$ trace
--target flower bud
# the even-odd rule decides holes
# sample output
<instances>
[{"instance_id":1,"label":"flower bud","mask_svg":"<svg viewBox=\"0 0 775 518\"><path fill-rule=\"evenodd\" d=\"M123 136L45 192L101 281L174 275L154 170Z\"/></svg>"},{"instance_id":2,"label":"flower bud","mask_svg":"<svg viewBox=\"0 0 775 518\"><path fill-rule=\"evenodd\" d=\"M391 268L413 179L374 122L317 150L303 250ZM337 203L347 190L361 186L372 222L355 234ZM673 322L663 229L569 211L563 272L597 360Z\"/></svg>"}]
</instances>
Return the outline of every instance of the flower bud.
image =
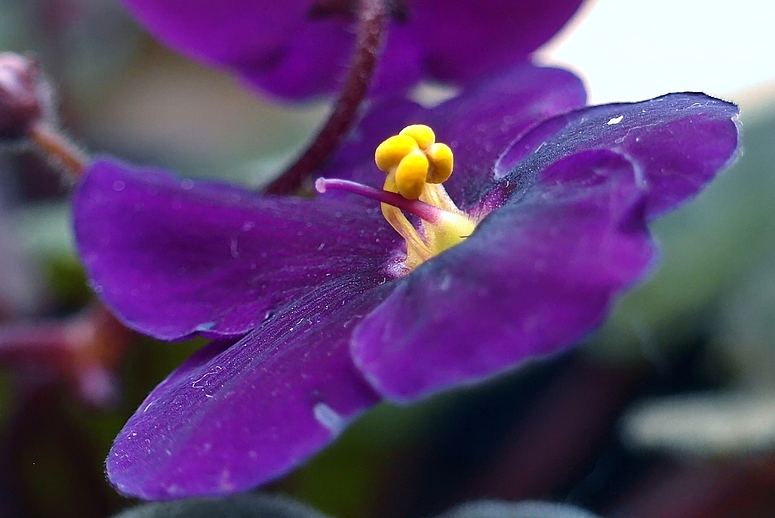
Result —
<instances>
[{"instance_id":1,"label":"flower bud","mask_svg":"<svg viewBox=\"0 0 775 518\"><path fill-rule=\"evenodd\" d=\"M48 116L50 111L52 95L51 89L44 79L37 64L34 60L12 53L5 52L0 54L0 141L7 140L13 140L25 137L32 126Z\"/></svg>"}]
</instances>

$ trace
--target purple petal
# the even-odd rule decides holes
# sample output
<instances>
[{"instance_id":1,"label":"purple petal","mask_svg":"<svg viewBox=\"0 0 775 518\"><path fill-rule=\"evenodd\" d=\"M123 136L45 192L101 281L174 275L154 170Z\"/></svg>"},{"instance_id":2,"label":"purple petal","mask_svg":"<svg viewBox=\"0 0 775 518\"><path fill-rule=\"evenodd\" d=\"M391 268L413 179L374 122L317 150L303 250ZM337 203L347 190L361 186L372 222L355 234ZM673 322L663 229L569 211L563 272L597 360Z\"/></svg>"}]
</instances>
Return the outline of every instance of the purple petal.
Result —
<instances>
[{"instance_id":1,"label":"purple petal","mask_svg":"<svg viewBox=\"0 0 775 518\"><path fill-rule=\"evenodd\" d=\"M350 59L354 44L354 17L340 14L323 17L310 16L314 6L325 3L311 0L272 2L264 0L230 0L227 6L216 0L124 0L124 4L146 28L168 45L184 54L207 63L232 70L262 90L293 99L336 91ZM391 22L386 43L374 84L376 93L397 92L411 86L424 77L446 81L469 82L492 70L525 61L532 52L552 37L578 9L582 0L487 0L474 3L436 0L415 0L406 3L408 11L406 20Z\"/></svg>"},{"instance_id":2,"label":"purple petal","mask_svg":"<svg viewBox=\"0 0 775 518\"><path fill-rule=\"evenodd\" d=\"M373 290L369 282L355 278L350 283L319 290L302 296L247 336L230 346L228 341L216 341L198 352L156 388L127 423L116 439L107 460L107 472L110 480L122 493L146 499L164 499L226 494L247 490L285 473L334 440L355 416L380 400L352 365L348 348L349 337L356 323L387 295L392 284Z\"/></svg>"},{"instance_id":3,"label":"purple petal","mask_svg":"<svg viewBox=\"0 0 775 518\"><path fill-rule=\"evenodd\" d=\"M522 61L557 33L578 9L583 0L490 0L474 2L451 2L447 0L415 0L408 3L414 18L412 23L413 35L423 52L424 64L431 78L443 81L468 82L479 78L495 69L508 67Z\"/></svg>"},{"instance_id":4,"label":"purple petal","mask_svg":"<svg viewBox=\"0 0 775 518\"><path fill-rule=\"evenodd\" d=\"M212 65L233 70L262 89L291 98L304 97L335 89L335 80L348 63L346 49L352 45L352 35L343 34L341 21L335 19L313 24L306 19L315 1L309 0L277 2L254 0L230 0L228 6L217 0L124 0L124 4L147 29L166 44L185 55ZM309 50L309 59L302 58ZM272 79L264 80L265 75Z\"/></svg>"},{"instance_id":5,"label":"purple petal","mask_svg":"<svg viewBox=\"0 0 775 518\"><path fill-rule=\"evenodd\" d=\"M74 197L74 215L77 243L94 289L128 326L160 339L179 339L200 331L209 336L240 336L260 324L267 315L312 289L344 285L358 278L375 287L390 277L384 271L402 241L384 221L377 206L366 209L326 197L316 200L261 197L235 187L182 180L157 170L136 171L116 162L101 160L91 165Z\"/></svg>"},{"instance_id":6,"label":"purple petal","mask_svg":"<svg viewBox=\"0 0 775 518\"><path fill-rule=\"evenodd\" d=\"M523 360L563 350L603 320L613 297L643 275L652 261L653 249L644 221L645 190L639 186L631 164L625 157L607 150L584 152L558 162L544 172L532 190L489 215L468 240L424 264L399 282L393 294L361 323L353 334L352 352L356 364L377 391L391 400L407 401L453 385L470 383L512 367Z\"/></svg>"},{"instance_id":7,"label":"purple petal","mask_svg":"<svg viewBox=\"0 0 775 518\"><path fill-rule=\"evenodd\" d=\"M738 110L734 104L719 100L700 93L680 93L667 95L643 102L601 105L582 109L548 120L515 144L496 165L496 175L511 183L511 189L526 188L533 180L537 172L560 159L586 149L609 149L624 154L632 160L650 188L647 206L648 218L652 219L694 196L724 168L735 159L739 141Z\"/></svg>"},{"instance_id":8,"label":"purple petal","mask_svg":"<svg viewBox=\"0 0 775 518\"><path fill-rule=\"evenodd\" d=\"M448 143L455 153L456 171L444 185L449 193L464 210L480 202L482 190L491 185L494 174L493 165L510 144L545 119L582 107L586 101L586 94L582 81L570 72L562 69L522 66L512 68L492 77L479 86L466 90L463 94L440 105L429 114L428 123L437 131L439 140Z\"/></svg>"},{"instance_id":9,"label":"purple petal","mask_svg":"<svg viewBox=\"0 0 775 518\"><path fill-rule=\"evenodd\" d=\"M584 106L586 96L582 82L575 75L562 69L542 68L526 65L508 69L465 91L460 95L430 110L406 101L387 101L377 105L361 123L349 142L321 175L345 178L380 187L385 177L373 164L373 153L380 142L399 131L408 124L425 123L433 128L439 141L449 144L455 153L455 172L445 186L452 197L464 208L468 208L480 201L481 191L492 184L493 165L510 144L545 119Z\"/></svg>"}]
</instances>

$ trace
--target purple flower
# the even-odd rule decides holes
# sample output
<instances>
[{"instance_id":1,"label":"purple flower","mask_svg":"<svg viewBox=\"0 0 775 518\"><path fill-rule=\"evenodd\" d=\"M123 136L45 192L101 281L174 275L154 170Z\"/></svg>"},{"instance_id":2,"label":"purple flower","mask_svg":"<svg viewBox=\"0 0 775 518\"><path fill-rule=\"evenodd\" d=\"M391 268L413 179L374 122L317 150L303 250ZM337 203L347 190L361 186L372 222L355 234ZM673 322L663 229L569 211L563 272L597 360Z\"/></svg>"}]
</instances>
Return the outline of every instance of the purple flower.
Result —
<instances>
[{"instance_id":1,"label":"purple flower","mask_svg":"<svg viewBox=\"0 0 775 518\"><path fill-rule=\"evenodd\" d=\"M127 7L147 29L165 43L190 57L235 72L260 90L293 100L336 91L348 65L355 41L354 30L357 0L297 0L293 1L231 0L227 3L217 0L123 0ZM488 0L476 2L451 2L443 0L387 0L390 21L387 40L375 84L376 93L407 89L423 78L460 83L470 81L491 70L523 61L557 32L577 10L582 0Z\"/></svg>"},{"instance_id":2,"label":"purple flower","mask_svg":"<svg viewBox=\"0 0 775 518\"><path fill-rule=\"evenodd\" d=\"M692 197L735 157L738 141L735 105L696 93L673 94L640 103L583 107L585 96L580 80L563 70L522 66L493 77L430 111L407 102L385 104L373 111L324 174L375 186L392 181L372 164L376 145L408 123L428 123L455 153L455 172L445 185L452 199L476 229L453 247L417 262L408 261L406 243L386 222L376 201L332 190L313 199L261 196L238 187L179 179L161 170L140 170L106 159L95 161L80 184L73 203L77 243L94 288L128 326L161 339L176 340L200 334L217 339L190 358L153 391L118 436L107 460L107 475L121 492L150 500L241 491L284 474L334 439L355 416L382 399L405 403L452 386L477 382L537 357L564 350L601 322L614 296L646 274L655 257L646 222ZM394 194L392 200L430 213L422 224L425 237L438 236L432 220L441 209Z\"/></svg>"}]
</instances>

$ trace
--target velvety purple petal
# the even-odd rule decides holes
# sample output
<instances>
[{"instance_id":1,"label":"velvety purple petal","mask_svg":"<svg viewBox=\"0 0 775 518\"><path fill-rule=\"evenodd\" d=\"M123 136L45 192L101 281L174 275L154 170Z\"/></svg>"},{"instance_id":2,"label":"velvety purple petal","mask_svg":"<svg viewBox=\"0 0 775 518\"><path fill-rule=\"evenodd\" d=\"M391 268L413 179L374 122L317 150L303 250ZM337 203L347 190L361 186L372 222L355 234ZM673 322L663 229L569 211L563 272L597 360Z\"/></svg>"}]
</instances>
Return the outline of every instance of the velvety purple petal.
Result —
<instances>
[{"instance_id":1,"label":"velvety purple petal","mask_svg":"<svg viewBox=\"0 0 775 518\"><path fill-rule=\"evenodd\" d=\"M490 214L467 241L428 261L400 281L390 297L356 327L351 348L355 363L379 394L396 401L407 401L454 385L470 383L512 367L523 361L564 349L602 321L615 295L645 274L655 253L644 222L645 189L639 184L631 163L624 156L604 150L579 153L549 167L530 191Z\"/></svg>"},{"instance_id":2,"label":"velvety purple petal","mask_svg":"<svg viewBox=\"0 0 775 518\"><path fill-rule=\"evenodd\" d=\"M354 417L379 399L352 365L348 347L350 334L356 323L388 294L391 284L372 289L371 284L356 277L349 282L302 295L250 334L230 346L226 341L214 342L198 352L156 388L127 423L116 439L107 460L107 471L110 481L123 493L145 499L164 499L227 494L246 490L286 473L336 438Z\"/></svg>"},{"instance_id":3,"label":"velvety purple petal","mask_svg":"<svg viewBox=\"0 0 775 518\"><path fill-rule=\"evenodd\" d=\"M354 43L354 17L340 14L321 17L311 16L314 6L325 3L311 0L272 2L264 0L230 0L228 5L216 0L124 0L124 4L147 29L168 45L189 57L232 70L262 90L293 99L336 91L350 60ZM474 3L433 0L414 0L406 3L407 11L405 20L390 23L384 50L374 83L374 93L381 94L404 90L424 77L445 81L468 82L491 70L525 61L529 54L553 36L576 11L582 0L487 0Z\"/></svg>"},{"instance_id":4,"label":"velvety purple petal","mask_svg":"<svg viewBox=\"0 0 775 518\"><path fill-rule=\"evenodd\" d=\"M530 185L538 172L557 160L586 149L610 149L628 156L635 164L649 188L647 207L648 217L653 218L694 196L724 168L735 159L739 141L738 110L734 104L719 100L700 93L676 93L637 103L610 104L585 108L548 120L513 145L496 166L496 175L510 182L510 189L524 188Z\"/></svg>"},{"instance_id":5,"label":"velvety purple petal","mask_svg":"<svg viewBox=\"0 0 775 518\"><path fill-rule=\"evenodd\" d=\"M161 339L178 339L199 332L212 336L239 336L259 325L267 315L310 290L348 284L356 277L377 286L389 277L384 271L401 244L399 237L383 220L378 206L364 208L326 197L316 200L279 197L262 197L236 187L178 179L160 170L135 170L114 161L100 160L91 165L75 193L73 209L77 244L94 289L128 326Z\"/></svg>"},{"instance_id":6,"label":"velvety purple petal","mask_svg":"<svg viewBox=\"0 0 775 518\"><path fill-rule=\"evenodd\" d=\"M423 53L425 67L432 78L444 81L464 82L478 79L484 73L518 63L554 36L579 8L583 0L490 0L474 2L451 2L447 0L418 0L408 2L413 17L414 34Z\"/></svg>"},{"instance_id":7,"label":"velvety purple petal","mask_svg":"<svg viewBox=\"0 0 775 518\"><path fill-rule=\"evenodd\" d=\"M259 85L270 91L290 97L303 97L333 89L338 66L347 64L346 48L352 39L341 34L341 24L331 21L313 25L306 22L309 11L315 2L311 0L276 2L249 0L230 0L227 6L217 0L124 0L124 4L137 19L153 34L166 44L185 55L212 65L228 68L253 81L265 74L274 75L280 86L273 90L271 82ZM299 65L297 58L298 45L314 41L304 37L305 28L327 43L327 60L311 59ZM314 58L322 50L319 46L309 48ZM294 78L295 73L310 79L306 83ZM289 80L277 71L289 68ZM293 85L292 91L283 92L283 87L288 88L288 82ZM296 44L296 51L288 48Z\"/></svg>"},{"instance_id":8,"label":"velvety purple petal","mask_svg":"<svg viewBox=\"0 0 775 518\"><path fill-rule=\"evenodd\" d=\"M350 30L346 30L340 19L319 20L314 23L297 23L294 29L294 35L283 39L278 50L274 48L269 59L257 62L249 55L244 55L241 61L230 65L250 85L258 87L259 91L270 93L278 97L288 99L302 99L338 91L350 64L351 56L351 48L354 43L353 35ZM284 5L288 2L273 2L278 5Z\"/></svg>"},{"instance_id":9,"label":"velvety purple petal","mask_svg":"<svg viewBox=\"0 0 775 518\"><path fill-rule=\"evenodd\" d=\"M586 101L586 94L582 81L570 72L562 69L521 66L506 70L467 90L463 94L440 105L429 114L427 121L437 132L439 141L448 143L454 151L456 167L454 173L444 185L448 192L462 209L468 209L480 201L482 189L491 185L494 175L493 165L510 144L545 119L582 107Z\"/></svg>"},{"instance_id":10,"label":"velvety purple petal","mask_svg":"<svg viewBox=\"0 0 775 518\"><path fill-rule=\"evenodd\" d=\"M374 166L373 153L380 142L399 131L408 124L421 123L430 125L436 133L438 141L449 144L455 153L455 171L445 186L452 197L464 209L479 203L482 189L491 186L494 173L493 165L510 144L545 119L584 106L586 95L582 82L570 72L560 69L524 65L505 70L466 90L460 95L429 110L408 101L392 100L377 104L359 125L347 144L321 174L345 178L381 187L385 175Z\"/></svg>"}]
</instances>

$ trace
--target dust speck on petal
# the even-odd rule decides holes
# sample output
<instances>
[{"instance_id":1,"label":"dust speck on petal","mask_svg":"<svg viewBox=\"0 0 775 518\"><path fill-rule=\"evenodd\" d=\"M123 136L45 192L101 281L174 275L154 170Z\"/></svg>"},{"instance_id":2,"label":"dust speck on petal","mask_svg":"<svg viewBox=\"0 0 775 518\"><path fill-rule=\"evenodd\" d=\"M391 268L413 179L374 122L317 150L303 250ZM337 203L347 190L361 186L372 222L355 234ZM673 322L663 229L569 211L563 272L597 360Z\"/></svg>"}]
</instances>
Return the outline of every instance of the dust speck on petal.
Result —
<instances>
[{"instance_id":1,"label":"dust speck on petal","mask_svg":"<svg viewBox=\"0 0 775 518\"><path fill-rule=\"evenodd\" d=\"M315 405L313 411L316 420L330 431L333 437L340 435L347 425L347 420L325 403L320 402Z\"/></svg>"},{"instance_id":2,"label":"dust speck on petal","mask_svg":"<svg viewBox=\"0 0 775 518\"><path fill-rule=\"evenodd\" d=\"M196 331L203 332L203 331L207 331L213 328L216 324L216 322L205 322L200 324L196 327Z\"/></svg>"}]
</instances>

